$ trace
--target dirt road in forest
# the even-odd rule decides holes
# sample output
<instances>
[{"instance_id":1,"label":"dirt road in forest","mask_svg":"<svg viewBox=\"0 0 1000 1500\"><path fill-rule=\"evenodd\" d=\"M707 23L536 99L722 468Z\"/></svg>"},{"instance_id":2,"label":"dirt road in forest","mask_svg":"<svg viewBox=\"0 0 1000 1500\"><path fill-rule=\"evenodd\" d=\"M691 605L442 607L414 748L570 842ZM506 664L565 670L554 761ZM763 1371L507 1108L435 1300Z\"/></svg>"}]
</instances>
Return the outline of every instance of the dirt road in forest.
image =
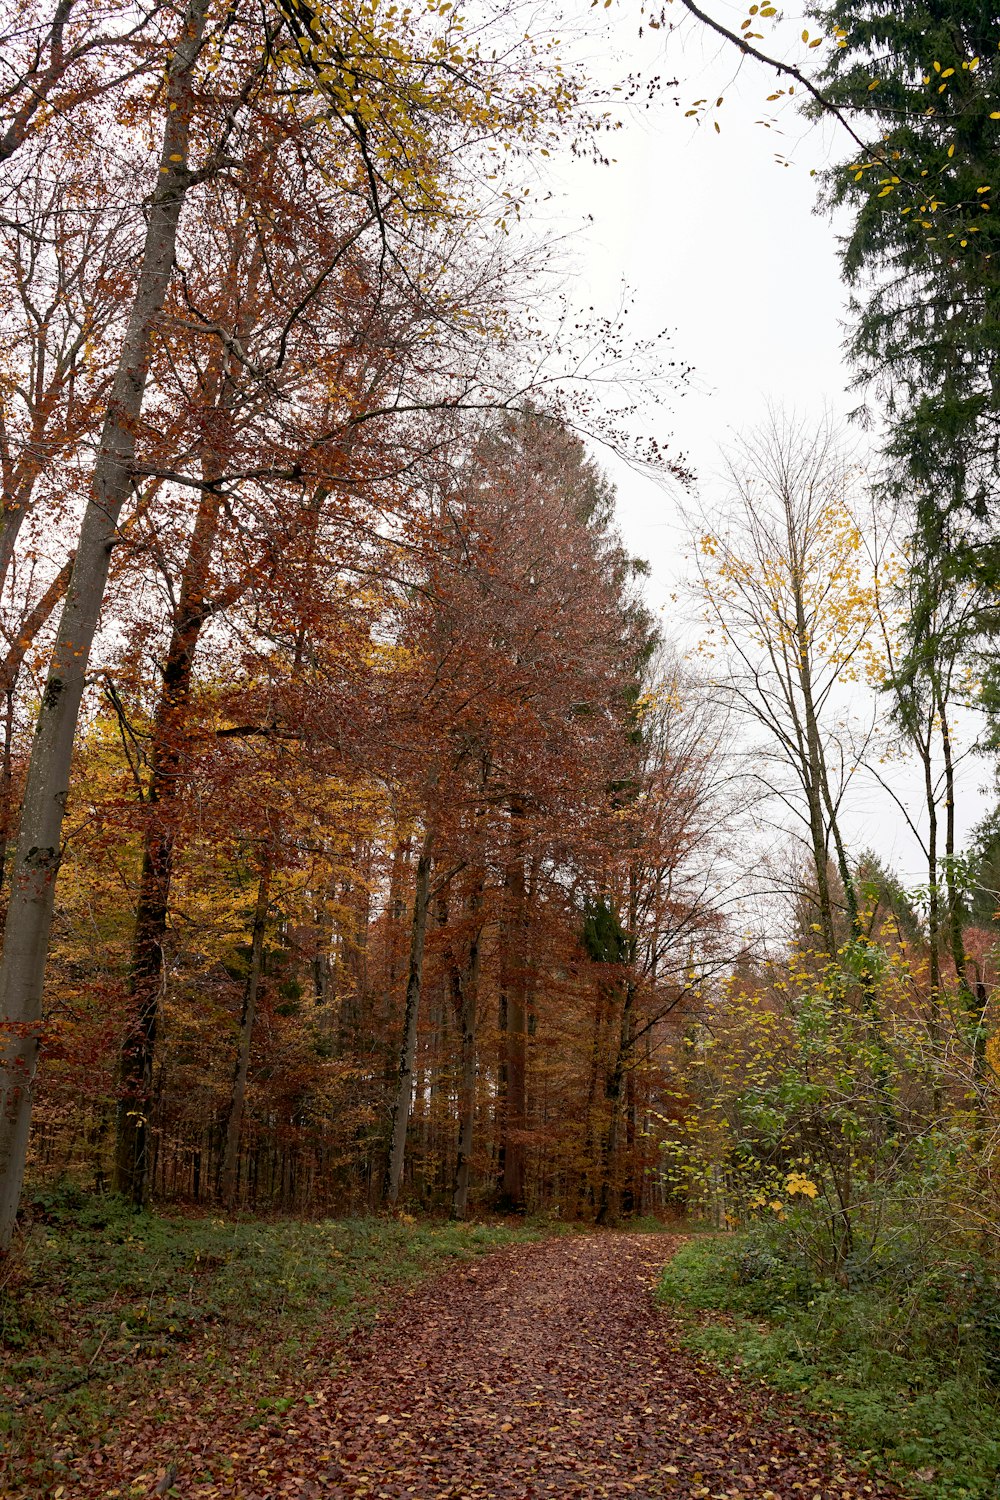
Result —
<instances>
[{"instance_id":1,"label":"dirt road in forest","mask_svg":"<svg viewBox=\"0 0 1000 1500\"><path fill-rule=\"evenodd\" d=\"M189 1497L235 1495L244 1500L415 1497L419 1500L540 1500L544 1497L679 1497L750 1497L786 1500L895 1495L896 1490L848 1471L831 1448L784 1417L766 1417L767 1393L702 1367L678 1346L675 1328L651 1299L660 1268L675 1245L669 1237L607 1234L510 1247L455 1269L412 1293L355 1344L347 1371L328 1380L282 1418L250 1435L216 1432L217 1451L231 1450L234 1464L224 1487L199 1483L196 1471L179 1472L169 1493Z\"/></svg>"},{"instance_id":2,"label":"dirt road in forest","mask_svg":"<svg viewBox=\"0 0 1000 1500\"><path fill-rule=\"evenodd\" d=\"M652 1290L673 1243L662 1236L597 1235L510 1248L448 1274L415 1294L373 1334L345 1379L331 1384L326 1399L329 1459L308 1466L301 1493L338 1497L532 1497L777 1496L860 1496L880 1493L873 1483L846 1472L827 1448L785 1422L762 1419L765 1398L701 1367L678 1347L667 1317L653 1309Z\"/></svg>"}]
</instances>

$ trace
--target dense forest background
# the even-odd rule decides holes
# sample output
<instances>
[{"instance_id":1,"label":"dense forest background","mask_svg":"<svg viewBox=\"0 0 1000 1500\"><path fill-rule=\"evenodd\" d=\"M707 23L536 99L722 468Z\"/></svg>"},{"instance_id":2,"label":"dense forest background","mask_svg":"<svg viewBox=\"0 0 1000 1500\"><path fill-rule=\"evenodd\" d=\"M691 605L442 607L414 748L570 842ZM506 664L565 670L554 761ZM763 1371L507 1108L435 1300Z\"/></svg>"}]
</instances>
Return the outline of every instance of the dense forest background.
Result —
<instances>
[{"instance_id":1,"label":"dense forest background","mask_svg":"<svg viewBox=\"0 0 1000 1500\"><path fill-rule=\"evenodd\" d=\"M63 1176L128 1199L334 1215L406 1202L464 1217L489 1207L609 1221L671 1207L732 1225L769 1214L832 1274L880 1250L897 1216L983 1241L995 1219L994 929L998 832L993 814L961 848L962 761L995 745L996 302L989 200L997 131L993 21L976 6L835 7L780 56L772 6L755 7L727 40L845 130L851 156L821 179L827 203L850 216L842 263L852 294L851 354L867 407L871 442L778 411L729 449L726 478L709 494L641 424L635 390L684 385L656 338L628 340L614 319L542 315L551 249L531 235L530 161L557 151L604 163L617 115L541 24L526 35L515 9L474 25L446 5L253 8L191 0L187 7L28 7L6 36L2 216L0 838L4 874L3 1236L12 1235L23 1186ZM644 592L644 567L619 536L601 443L672 485L691 535L694 650ZM844 821L862 774L896 800L926 869L909 890L877 850L852 845ZM918 769L919 798L898 790L902 763Z\"/></svg>"}]
</instances>

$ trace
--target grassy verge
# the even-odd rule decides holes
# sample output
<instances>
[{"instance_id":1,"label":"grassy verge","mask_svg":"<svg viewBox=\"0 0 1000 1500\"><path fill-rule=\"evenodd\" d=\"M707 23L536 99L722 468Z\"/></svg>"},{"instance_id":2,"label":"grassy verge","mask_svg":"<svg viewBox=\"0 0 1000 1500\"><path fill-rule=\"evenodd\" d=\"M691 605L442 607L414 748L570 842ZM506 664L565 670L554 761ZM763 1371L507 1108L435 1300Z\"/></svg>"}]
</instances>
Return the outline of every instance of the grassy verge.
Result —
<instances>
[{"instance_id":1,"label":"grassy verge","mask_svg":"<svg viewBox=\"0 0 1000 1500\"><path fill-rule=\"evenodd\" d=\"M743 1373L792 1395L836 1430L842 1443L877 1470L890 1474L914 1495L933 1500L995 1500L1000 1494L1000 1390L992 1378L989 1332L977 1318L977 1303L953 1272L926 1275L904 1287L853 1290L814 1283L747 1236L702 1236L686 1243L665 1270L659 1294L687 1319L686 1343L730 1370L737 1362Z\"/></svg>"},{"instance_id":2,"label":"grassy verge","mask_svg":"<svg viewBox=\"0 0 1000 1500\"><path fill-rule=\"evenodd\" d=\"M55 1495L64 1476L70 1481L74 1461L128 1422L136 1407L153 1420L175 1423L178 1388L204 1413L238 1400L251 1428L285 1412L308 1389L310 1379L337 1362L348 1333L373 1319L399 1289L458 1259L551 1231L503 1224L464 1225L379 1219L318 1222L230 1222L217 1218L136 1216L114 1200L63 1192L39 1201L32 1226L0 1274L0 1495Z\"/></svg>"}]
</instances>

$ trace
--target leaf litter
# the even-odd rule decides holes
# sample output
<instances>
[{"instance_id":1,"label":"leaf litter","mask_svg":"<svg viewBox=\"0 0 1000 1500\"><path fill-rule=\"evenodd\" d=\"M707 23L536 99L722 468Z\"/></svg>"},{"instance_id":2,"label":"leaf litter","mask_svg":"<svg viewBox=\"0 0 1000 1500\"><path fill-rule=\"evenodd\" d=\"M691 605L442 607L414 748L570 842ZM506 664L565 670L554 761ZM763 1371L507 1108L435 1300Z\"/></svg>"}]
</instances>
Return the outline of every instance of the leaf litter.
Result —
<instances>
[{"instance_id":1,"label":"leaf litter","mask_svg":"<svg viewBox=\"0 0 1000 1500\"><path fill-rule=\"evenodd\" d=\"M597 1234L505 1247L472 1264L455 1267L411 1293L351 1342L348 1364L288 1395L283 1414L254 1429L234 1390L231 1403L205 1422L179 1389L171 1426L135 1415L135 1425L114 1434L78 1470L66 1493L80 1500L165 1495L201 1500L272 1500L291 1495L303 1500L544 1500L627 1500L747 1500L863 1500L901 1496L899 1489L851 1464L831 1437L810 1429L791 1405L758 1383L727 1377L680 1346L681 1327L653 1302L652 1291L677 1240L663 1235Z\"/></svg>"}]
</instances>

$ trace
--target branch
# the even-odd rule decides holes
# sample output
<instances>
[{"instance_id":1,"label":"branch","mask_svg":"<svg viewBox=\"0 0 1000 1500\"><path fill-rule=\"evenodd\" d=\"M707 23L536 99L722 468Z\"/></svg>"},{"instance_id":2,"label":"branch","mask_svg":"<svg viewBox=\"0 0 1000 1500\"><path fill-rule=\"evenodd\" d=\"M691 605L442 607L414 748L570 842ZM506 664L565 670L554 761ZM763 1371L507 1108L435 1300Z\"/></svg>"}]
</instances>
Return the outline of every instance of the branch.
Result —
<instances>
[{"instance_id":1,"label":"branch","mask_svg":"<svg viewBox=\"0 0 1000 1500\"><path fill-rule=\"evenodd\" d=\"M842 109L824 94L798 67L775 58L757 48L739 34L707 14L692 0L681 0L684 8L703 24L736 47L744 54L752 57L782 76L789 77L806 90L823 111L836 119L862 151L876 160L886 165L886 157L879 148L866 141L859 135Z\"/></svg>"}]
</instances>

